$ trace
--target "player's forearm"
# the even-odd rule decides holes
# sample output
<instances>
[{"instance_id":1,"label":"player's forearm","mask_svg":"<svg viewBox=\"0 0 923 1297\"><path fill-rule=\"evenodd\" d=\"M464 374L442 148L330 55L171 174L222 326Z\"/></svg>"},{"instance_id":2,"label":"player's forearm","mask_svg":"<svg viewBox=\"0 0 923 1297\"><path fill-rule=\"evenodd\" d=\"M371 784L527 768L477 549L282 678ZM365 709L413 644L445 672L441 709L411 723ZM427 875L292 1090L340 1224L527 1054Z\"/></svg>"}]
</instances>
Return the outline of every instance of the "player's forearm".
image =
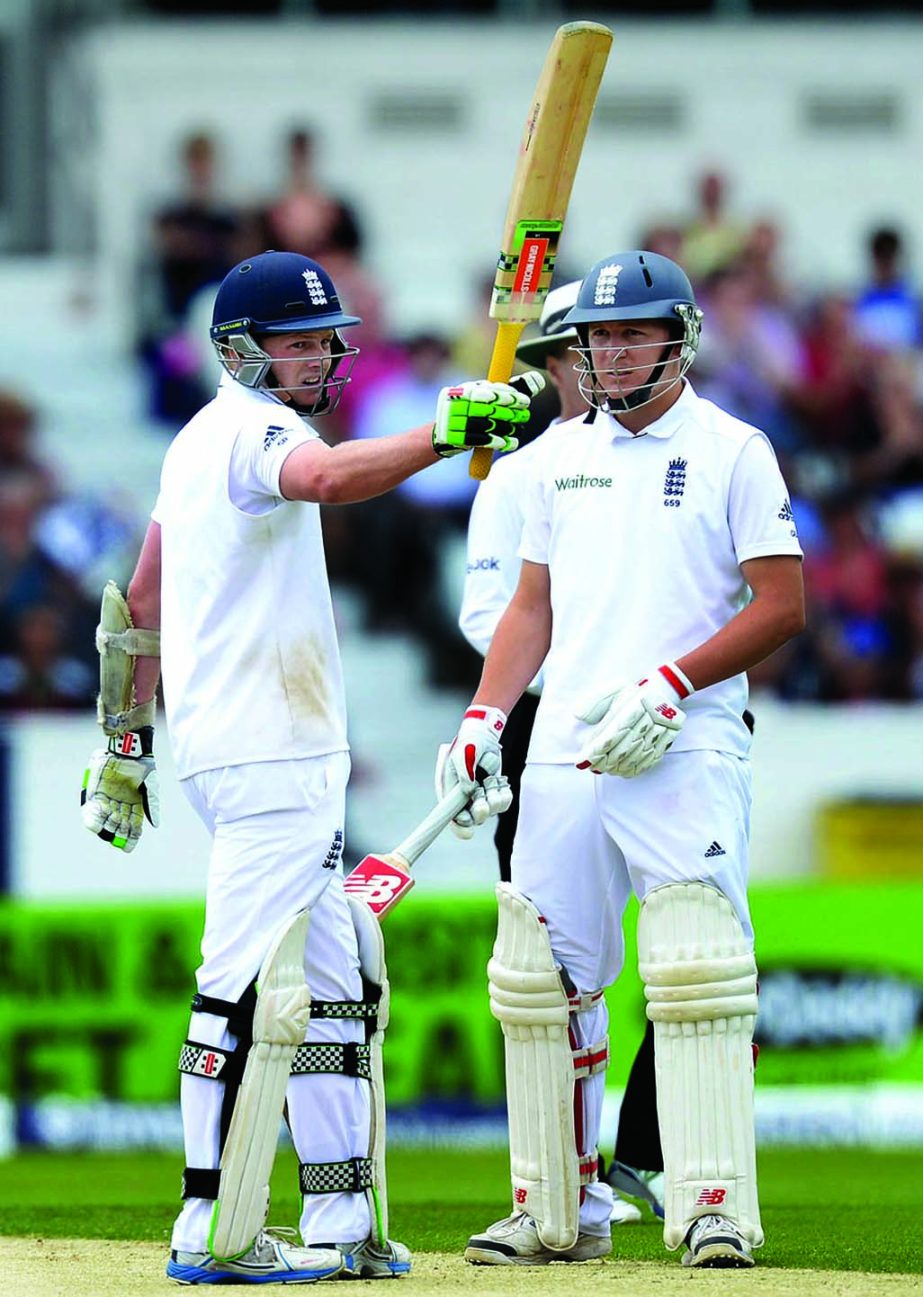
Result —
<instances>
[{"instance_id":1,"label":"player's forearm","mask_svg":"<svg viewBox=\"0 0 923 1297\"><path fill-rule=\"evenodd\" d=\"M157 563L141 561L128 587L126 598L134 627L159 631L161 619L159 546L157 546ZM155 696L160 677L160 658L139 656L135 658L134 673L134 694L136 703L146 703Z\"/></svg>"},{"instance_id":2,"label":"player's forearm","mask_svg":"<svg viewBox=\"0 0 923 1297\"><path fill-rule=\"evenodd\" d=\"M379 439L344 441L318 456L315 448L309 459L294 452L283 466L280 482L282 493L287 499L299 499L322 504L345 504L363 501L384 494L420 470L436 463L439 458L433 448L431 423L403 433Z\"/></svg>"},{"instance_id":3,"label":"player's forearm","mask_svg":"<svg viewBox=\"0 0 923 1297\"><path fill-rule=\"evenodd\" d=\"M708 640L686 655L677 659L676 664L698 690L702 689L748 670L768 657L804 628L804 606L793 600L780 602L758 597Z\"/></svg>"},{"instance_id":4,"label":"player's forearm","mask_svg":"<svg viewBox=\"0 0 923 1297\"><path fill-rule=\"evenodd\" d=\"M551 606L526 604L515 597L499 622L486 658L480 682L473 701L497 707L508 714L536 676L548 652L551 636Z\"/></svg>"}]
</instances>

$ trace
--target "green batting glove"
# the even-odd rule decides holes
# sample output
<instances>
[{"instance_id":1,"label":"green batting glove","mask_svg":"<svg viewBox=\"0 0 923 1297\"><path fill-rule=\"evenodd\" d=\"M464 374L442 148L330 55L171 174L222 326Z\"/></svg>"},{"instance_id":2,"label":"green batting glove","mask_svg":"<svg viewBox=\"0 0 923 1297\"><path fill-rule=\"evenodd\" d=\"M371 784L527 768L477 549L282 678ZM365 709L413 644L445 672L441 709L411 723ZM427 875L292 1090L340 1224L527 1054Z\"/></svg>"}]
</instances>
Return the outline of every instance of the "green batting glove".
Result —
<instances>
[{"instance_id":1,"label":"green batting glove","mask_svg":"<svg viewBox=\"0 0 923 1297\"><path fill-rule=\"evenodd\" d=\"M448 457L480 447L502 452L516 449L519 440L504 429L528 422L531 399L544 385L542 375L531 371L517 377L515 381L520 387L483 380L471 381L442 389L438 396L432 446L439 456Z\"/></svg>"}]
</instances>

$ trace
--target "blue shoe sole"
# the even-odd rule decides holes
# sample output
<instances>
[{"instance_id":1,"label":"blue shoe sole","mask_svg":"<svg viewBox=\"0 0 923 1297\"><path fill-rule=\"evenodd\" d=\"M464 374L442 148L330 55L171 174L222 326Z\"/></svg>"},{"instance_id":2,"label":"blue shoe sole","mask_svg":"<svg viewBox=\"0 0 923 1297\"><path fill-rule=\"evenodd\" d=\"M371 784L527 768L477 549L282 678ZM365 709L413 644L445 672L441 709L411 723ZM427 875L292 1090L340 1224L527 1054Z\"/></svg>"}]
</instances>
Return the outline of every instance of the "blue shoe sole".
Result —
<instances>
[{"instance_id":1,"label":"blue shoe sole","mask_svg":"<svg viewBox=\"0 0 923 1297\"><path fill-rule=\"evenodd\" d=\"M235 1284L307 1282L322 1280L342 1272L339 1268L333 1267L323 1270L281 1272L277 1271L262 1275L249 1275L238 1272L225 1272L208 1270L201 1267L183 1265L171 1259L167 1262L166 1273L168 1278L183 1284Z\"/></svg>"}]
</instances>

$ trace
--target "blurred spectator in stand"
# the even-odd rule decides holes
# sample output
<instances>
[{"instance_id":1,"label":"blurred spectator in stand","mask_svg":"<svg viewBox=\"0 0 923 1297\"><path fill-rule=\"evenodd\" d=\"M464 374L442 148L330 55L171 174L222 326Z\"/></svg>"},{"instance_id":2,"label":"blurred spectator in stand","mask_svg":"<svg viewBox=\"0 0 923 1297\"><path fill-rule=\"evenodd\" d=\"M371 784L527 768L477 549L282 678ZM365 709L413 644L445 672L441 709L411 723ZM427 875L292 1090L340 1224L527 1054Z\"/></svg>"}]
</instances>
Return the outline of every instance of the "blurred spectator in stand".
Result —
<instances>
[{"instance_id":1,"label":"blurred spectator in stand","mask_svg":"<svg viewBox=\"0 0 923 1297\"><path fill-rule=\"evenodd\" d=\"M41 512L55 496L57 489L54 473L35 451L37 418L35 409L11 389L0 389L0 652L5 651L12 642L12 619L15 608L36 596L41 587L40 562L35 545L35 528Z\"/></svg>"},{"instance_id":2,"label":"blurred spectator in stand","mask_svg":"<svg viewBox=\"0 0 923 1297\"><path fill-rule=\"evenodd\" d=\"M440 474L421 473L389 494L355 507L354 573L365 599L365 628L372 631L406 631L419 637L427 651L429 683L472 688L480 671L480 659L459 633L455 611L462 591L450 588L452 571L464 572L464 550L468 516L477 484L468 474L468 455L449 460ZM447 340L436 332L421 332L404 343L410 370L390 378L368 392L358 412L355 435L361 438L379 437L395 426L410 426L430 420L438 391L457 376L449 369L450 348Z\"/></svg>"},{"instance_id":3,"label":"blurred spectator in stand","mask_svg":"<svg viewBox=\"0 0 923 1297\"><path fill-rule=\"evenodd\" d=\"M286 139L287 174L281 196L266 207L262 215L266 248L293 251L322 261L325 267L330 248L350 248L355 251L361 243L361 229L354 209L340 197L329 192L320 184L315 174L316 138L311 130L303 128L290 131Z\"/></svg>"},{"instance_id":4,"label":"blurred spectator in stand","mask_svg":"<svg viewBox=\"0 0 923 1297\"><path fill-rule=\"evenodd\" d=\"M901 601L907 632L906 659L906 697L923 702L923 562L904 569L905 581Z\"/></svg>"},{"instance_id":5,"label":"blurred spectator in stand","mask_svg":"<svg viewBox=\"0 0 923 1297\"><path fill-rule=\"evenodd\" d=\"M874 359L872 405L879 435L876 444L856 461L854 479L881 497L911 490L917 495L923 485L923 403L921 399L921 356L907 350L880 354Z\"/></svg>"},{"instance_id":6,"label":"blurred spectator in stand","mask_svg":"<svg viewBox=\"0 0 923 1297\"><path fill-rule=\"evenodd\" d=\"M869 282L857 297L854 309L858 334L863 341L871 347L885 351L918 347L923 341L921 330L921 302L905 275L903 267L904 251L902 237L896 228L881 227L874 230L868 239Z\"/></svg>"},{"instance_id":7,"label":"blurred spectator in stand","mask_svg":"<svg viewBox=\"0 0 923 1297\"><path fill-rule=\"evenodd\" d=\"M799 447L800 433L791 408L790 395L800 381L804 371L804 353L799 333L788 314L773 304L766 304L758 298L754 275L744 264L738 264L713 273L702 287L699 299L706 314L697 364L696 390L739 418L764 430L779 454L787 455Z\"/></svg>"},{"instance_id":8,"label":"blurred spectator in stand","mask_svg":"<svg viewBox=\"0 0 923 1297\"><path fill-rule=\"evenodd\" d=\"M6 388L0 388L0 486L7 487L17 484L28 488L36 507L52 499L57 489L55 477L50 467L39 458L34 447L37 422L35 409L14 391Z\"/></svg>"},{"instance_id":9,"label":"blurred spectator in stand","mask_svg":"<svg viewBox=\"0 0 923 1297\"><path fill-rule=\"evenodd\" d=\"M0 710L45 709L85 709L95 698L98 682L98 671L68 653L66 621L57 607L49 604L32 604L21 611L15 620L12 652L0 654Z\"/></svg>"},{"instance_id":10,"label":"blurred spectator in stand","mask_svg":"<svg viewBox=\"0 0 923 1297\"><path fill-rule=\"evenodd\" d=\"M209 398L199 378L199 353L187 342L186 329L190 304L202 290L219 282L238 258L241 214L219 196L216 185L217 148L212 135L201 132L188 136L181 145L182 191L178 197L155 213L152 224L152 247L142 273L138 350L149 371L151 386L151 411L154 416L179 426Z\"/></svg>"},{"instance_id":11,"label":"blurred spectator in stand","mask_svg":"<svg viewBox=\"0 0 923 1297\"><path fill-rule=\"evenodd\" d=\"M746 229L744 225L728 216L726 209L727 183L724 176L716 171L707 171L700 176L697 183L697 211L682 230L684 267L694 282L700 283L711 275L735 262L742 252L746 241Z\"/></svg>"},{"instance_id":12,"label":"blurred spectator in stand","mask_svg":"<svg viewBox=\"0 0 923 1297\"><path fill-rule=\"evenodd\" d=\"M817 551L805 554L805 580L810 630L819 660L819 700L833 702L854 702L892 695L897 687L890 668L894 655L891 619L889 558L875 532L874 512L857 493L848 491L822 502L821 509L826 539Z\"/></svg>"},{"instance_id":13,"label":"blurred spectator in stand","mask_svg":"<svg viewBox=\"0 0 923 1297\"><path fill-rule=\"evenodd\" d=\"M875 358L856 332L851 302L845 295L827 294L812 305L804 335L805 369L803 379L789 394L805 434L805 451L815 460L815 472L824 494L845 489L855 481L857 459L877 448L881 441L881 431L875 408Z\"/></svg>"},{"instance_id":14,"label":"blurred spectator in stand","mask_svg":"<svg viewBox=\"0 0 923 1297\"><path fill-rule=\"evenodd\" d=\"M784 278L779 266L782 238L779 226L769 218L761 218L753 224L748 233L739 260L748 277L755 300L765 309L785 312L790 317L796 308L791 286Z\"/></svg>"},{"instance_id":15,"label":"blurred spectator in stand","mask_svg":"<svg viewBox=\"0 0 923 1297\"><path fill-rule=\"evenodd\" d=\"M650 225L641 236L637 246L670 258L685 267L684 256L683 233L679 226L666 222L657 222Z\"/></svg>"}]
</instances>

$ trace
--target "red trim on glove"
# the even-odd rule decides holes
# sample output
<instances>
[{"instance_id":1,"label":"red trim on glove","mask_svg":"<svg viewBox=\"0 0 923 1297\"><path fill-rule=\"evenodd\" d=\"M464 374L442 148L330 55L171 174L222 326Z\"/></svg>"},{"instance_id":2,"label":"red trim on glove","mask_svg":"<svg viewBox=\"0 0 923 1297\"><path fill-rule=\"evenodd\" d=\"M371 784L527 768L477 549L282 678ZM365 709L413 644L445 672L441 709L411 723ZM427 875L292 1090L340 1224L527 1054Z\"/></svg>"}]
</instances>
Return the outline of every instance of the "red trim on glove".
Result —
<instances>
[{"instance_id":1,"label":"red trim on glove","mask_svg":"<svg viewBox=\"0 0 923 1297\"><path fill-rule=\"evenodd\" d=\"M668 665L663 665L659 667L659 672L676 692L681 702L690 695L690 692L675 672Z\"/></svg>"}]
</instances>

